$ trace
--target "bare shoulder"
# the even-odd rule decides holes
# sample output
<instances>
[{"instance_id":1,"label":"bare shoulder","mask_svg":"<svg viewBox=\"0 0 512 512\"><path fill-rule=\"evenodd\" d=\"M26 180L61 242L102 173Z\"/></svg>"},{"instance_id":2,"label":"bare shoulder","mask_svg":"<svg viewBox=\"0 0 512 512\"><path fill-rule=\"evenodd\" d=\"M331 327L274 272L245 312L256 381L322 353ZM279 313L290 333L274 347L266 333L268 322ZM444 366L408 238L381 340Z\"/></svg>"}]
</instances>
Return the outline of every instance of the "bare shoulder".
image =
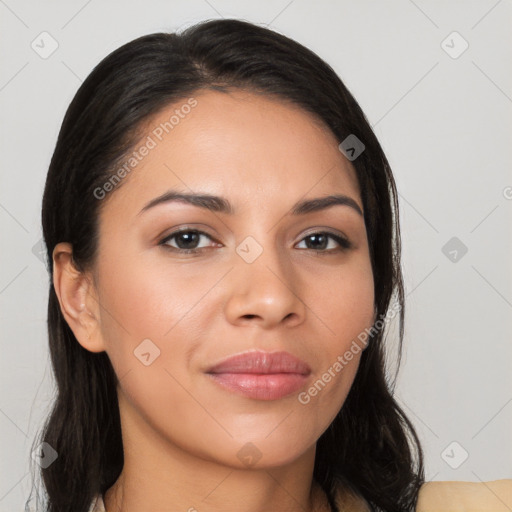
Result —
<instances>
[{"instance_id":1,"label":"bare shoulder","mask_svg":"<svg viewBox=\"0 0 512 512\"><path fill-rule=\"evenodd\" d=\"M510 512L512 508L512 479L499 480L483 482L447 481L426 483L421 487L415 512Z\"/></svg>"}]
</instances>

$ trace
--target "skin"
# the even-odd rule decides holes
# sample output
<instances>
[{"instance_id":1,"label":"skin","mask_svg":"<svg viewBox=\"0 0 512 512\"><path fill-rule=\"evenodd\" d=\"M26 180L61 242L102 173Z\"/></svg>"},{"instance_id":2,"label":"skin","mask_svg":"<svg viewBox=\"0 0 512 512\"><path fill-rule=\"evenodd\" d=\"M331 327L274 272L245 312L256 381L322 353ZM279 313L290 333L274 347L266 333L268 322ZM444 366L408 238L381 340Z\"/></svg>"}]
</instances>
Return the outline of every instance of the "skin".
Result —
<instances>
[{"instance_id":1,"label":"skin","mask_svg":"<svg viewBox=\"0 0 512 512\"><path fill-rule=\"evenodd\" d=\"M205 375L205 369L229 356L252 349L286 351L308 363L312 371L302 392L315 383L374 321L374 285L364 219L355 209L341 205L295 217L289 212L297 201L338 193L349 196L364 210L354 168L338 149L339 142L315 116L285 102L235 89L229 93L201 91L194 95L198 103L103 202L100 214L98 256L93 268L81 274L72 266L70 244L61 243L54 250L54 284L63 312L79 343L90 352L106 351L119 378L118 393L125 458L123 472L105 497L107 511L239 511L241 503L245 512L313 510L318 505L313 475L316 442L342 407L357 372L360 352L307 404L300 403L296 393L278 400L254 400L222 388ZM231 202L236 213L230 215L179 202L163 203L140 214L144 205L171 189L221 195ZM167 242L175 251L158 243L181 226L206 232L197 245L199 254L179 254L179 237ZM344 249L331 237L318 251L307 236L327 230L348 237L353 247ZM255 239L264 252L250 264L235 251L248 235ZM153 358L157 346L161 354L146 367L133 353L145 338L152 341L148 349ZM168 118L179 105L170 105L148 122L146 135ZM262 456L251 466L236 455L249 442L257 448L244 448Z\"/></svg>"}]
</instances>

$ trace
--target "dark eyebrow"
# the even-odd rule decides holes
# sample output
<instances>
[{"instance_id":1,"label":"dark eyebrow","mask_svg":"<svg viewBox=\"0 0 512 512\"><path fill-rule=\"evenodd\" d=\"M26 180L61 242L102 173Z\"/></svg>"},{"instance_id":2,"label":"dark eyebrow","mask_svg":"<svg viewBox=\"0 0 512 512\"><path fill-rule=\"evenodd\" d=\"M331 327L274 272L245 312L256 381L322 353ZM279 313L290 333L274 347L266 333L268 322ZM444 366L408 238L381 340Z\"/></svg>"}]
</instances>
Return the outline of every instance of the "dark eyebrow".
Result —
<instances>
[{"instance_id":1,"label":"dark eyebrow","mask_svg":"<svg viewBox=\"0 0 512 512\"><path fill-rule=\"evenodd\" d=\"M207 194L200 194L181 192L171 190L147 203L139 213L140 214L160 204L175 201L189 204L215 212L233 215L235 210L229 201L223 197ZM305 200L297 202L292 208L291 215L301 215L326 209L336 205L342 205L347 206L355 210L359 215L363 216L362 210L353 198L348 196L337 194L323 197Z\"/></svg>"},{"instance_id":2,"label":"dark eyebrow","mask_svg":"<svg viewBox=\"0 0 512 512\"><path fill-rule=\"evenodd\" d=\"M326 209L335 205L344 205L354 209L359 215L363 216L363 212L355 200L348 196L339 194L301 201L295 204L292 210L292 215L301 215Z\"/></svg>"}]
</instances>

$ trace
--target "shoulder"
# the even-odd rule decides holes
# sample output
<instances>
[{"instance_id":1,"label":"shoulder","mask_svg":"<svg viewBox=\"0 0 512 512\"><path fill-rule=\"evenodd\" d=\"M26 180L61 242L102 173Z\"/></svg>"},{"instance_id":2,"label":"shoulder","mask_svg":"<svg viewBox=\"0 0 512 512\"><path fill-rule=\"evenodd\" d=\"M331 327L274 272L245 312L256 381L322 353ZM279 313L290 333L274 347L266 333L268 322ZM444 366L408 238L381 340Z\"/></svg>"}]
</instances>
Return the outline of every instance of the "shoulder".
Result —
<instances>
[{"instance_id":1,"label":"shoulder","mask_svg":"<svg viewBox=\"0 0 512 512\"><path fill-rule=\"evenodd\" d=\"M512 512L512 479L504 479L495 481L481 482L447 481L426 483L421 486L415 512ZM370 508L359 498L338 487L337 505L340 510L349 510L353 512L369 512Z\"/></svg>"},{"instance_id":2,"label":"shoulder","mask_svg":"<svg viewBox=\"0 0 512 512\"><path fill-rule=\"evenodd\" d=\"M442 482L428 482L421 487L415 512L510 512L512 508L512 479L505 479L485 482L446 481Z\"/></svg>"}]
</instances>

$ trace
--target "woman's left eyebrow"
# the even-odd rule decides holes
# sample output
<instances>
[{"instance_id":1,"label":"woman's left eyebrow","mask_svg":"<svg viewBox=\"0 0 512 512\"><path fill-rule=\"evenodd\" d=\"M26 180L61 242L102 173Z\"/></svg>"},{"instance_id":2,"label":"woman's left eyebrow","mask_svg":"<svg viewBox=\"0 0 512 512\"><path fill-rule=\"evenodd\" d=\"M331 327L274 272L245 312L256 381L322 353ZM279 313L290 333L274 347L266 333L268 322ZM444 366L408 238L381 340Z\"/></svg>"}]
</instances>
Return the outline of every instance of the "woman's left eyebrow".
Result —
<instances>
[{"instance_id":1,"label":"woman's left eyebrow","mask_svg":"<svg viewBox=\"0 0 512 512\"><path fill-rule=\"evenodd\" d=\"M231 215L235 214L235 209L227 199L217 195L192 193L170 190L165 193L155 198L145 205L139 213L139 215L152 208L163 203L176 202L186 203L215 212L225 213ZM348 196L341 194L337 194L316 198L303 200L296 203L291 209L291 215L302 215L326 209L338 205L348 206L357 212L359 215L363 216L362 210L354 199Z\"/></svg>"}]
</instances>

